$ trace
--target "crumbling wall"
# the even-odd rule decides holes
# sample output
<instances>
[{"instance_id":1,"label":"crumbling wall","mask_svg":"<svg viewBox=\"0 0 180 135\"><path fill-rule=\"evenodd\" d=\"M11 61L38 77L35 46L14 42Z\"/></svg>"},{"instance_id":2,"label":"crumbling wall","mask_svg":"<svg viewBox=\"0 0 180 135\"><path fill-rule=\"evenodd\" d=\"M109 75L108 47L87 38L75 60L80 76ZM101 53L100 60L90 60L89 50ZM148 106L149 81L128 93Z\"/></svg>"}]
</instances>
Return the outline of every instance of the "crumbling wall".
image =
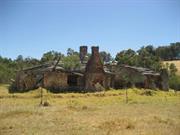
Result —
<instances>
[{"instance_id":1,"label":"crumbling wall","mask_svg":"<svg viewBox=\"0 0 180 135\"><path fill-rule=\"evenodd\" d=\"M23 73L19 71L19 72L16 73L16 76L14 85L14 89L17 90L22 90L22 85L21 87L22 82L21 84L22 78L21 80Z\"/></svg>"},{"instance_id":2,"label":"crumbling wall","mask_svg":"<svg viewBox=\"0 0 180 135\"><path fill-rule=\"evenodd\" d=\"M132 87L136 86L138 87L142 87L144 86L144 82L145 78L142 74L133 69L128 68L124 67L117 66L115 69L114 87L117 89L127 87Z\"/></svg>"},{"instance_id":3,"label":"crumbling wall","mask_svg":"<svg viewBox=\"0 0 180 135\"><path fill-rule=\"evenodd\" d=\"M106 89L113 88L114 88L114 78L115 78L114 74L105 73L105 78L106 76L105 80L105 84L104 85Z\"/></svg>"},{"instance_id":4,"label":"crumbling wall","mask_svg":"<svg viewBox=\"0 0 180 135\"><path fill-rule=\"evenodd\" d=\"M151 75L146 75L145 77L144 84L144 88L149 89L157 89L158 87L157 83L156 82L156 77Z\"/></svg>"},{"instance_id":5,"label":"crumbling wall","mask_svg":"<svg viewBox=\"0 0 180 135\"><path fill-rule=\"evenodd\" d=\"M157 89L158 88L164 90L168 90L168 74L162 71L160 75L157 73L155 73L148 71L141 72L139 71L134 67L128 67L120 66L122 67L117 66L115 69L115 82L114 86L116 89L126 87L131 87L133 86L141 88L153 89Z\"/></svg>"},{"instance_id":6,"label":"crumbling wall","mask_svg":"<svg viewBox=\"0 0 180 135\"><path fill-rule=\"evenodd\" d=\"M67 75L68 77L67 73L63 72L58 72L55 71L51 72L45 72L44 75L43 86L46 88L55 89L64 88L62 87L66 88L68 86L67 81Z\"/></svg>"},{"instance_id":7,"label":"crumbling wall","mask_svg":"<svg viewBox=\"0 0 180 135\"><path fill-rule=\"evenodd\" d=\"M29 72L19 71L16 76L16 82L15 80L16 90L20 91L33 89L36 88L36 79L35 75L31 72Z\"/></svg>"},{"instance_id":8,"label":"crumbling wall","mask_svg":"<svg viewBox=\"0 0 180 135\"><path fill-rule=\"evenodd\" d=\"M84 77L79 76L77 79L77 86L82 87L84 87L85 84Z\"/></svg>"},{"instance_id":9,"label":"crumbling wall","mask_svg":"<svg viewBox=\"0 0 180 135\"><path fill-rule=\"evenodd\" d=\"M28 90L36 88L36 79L34 74L29 74L31 75L27 75L24 79L24 81L25 89Z\"/></svg>"},{"instance_id":10,"label":"crumbling wall","mask_svg":"<svg viewBox=\"0 0 180 135\"><path fill-rule=\"evenodd\" d=\"M159 79L160 83L160 87L161 89L166 91L169 90L169 78L168 73L166 69L162 69L160 75L160 81Z\"/></svg>"}]
</instances>

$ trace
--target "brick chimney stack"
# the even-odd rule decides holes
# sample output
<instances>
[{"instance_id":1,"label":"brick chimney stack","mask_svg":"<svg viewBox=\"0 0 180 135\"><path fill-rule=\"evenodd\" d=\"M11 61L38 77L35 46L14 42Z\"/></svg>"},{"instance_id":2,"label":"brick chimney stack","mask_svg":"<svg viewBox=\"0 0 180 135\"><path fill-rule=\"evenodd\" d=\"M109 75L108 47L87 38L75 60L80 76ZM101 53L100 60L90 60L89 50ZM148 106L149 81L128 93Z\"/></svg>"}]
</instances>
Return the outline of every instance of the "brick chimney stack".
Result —
<instances>
[{"instance_id":1,"label":"brick chimney stack","mask_svg":"<svg viewBox=\"0 0 180 135\"><path fill-rule=\"evenodd\" d=\"M103 65L101 61L99 51L99 47L97 46L93 46L91 47L92 51L92 54L89 60L88 61L88 62L86 66L86 72L94 72L92 73L99 72L104 72L103 67Z\"/></svg>"},{"instance_id":2,"label":"brick chimney stack","mask_svg":"<svg viewBox=\"0 0 180 135\"><path fill-rule=\"evenodd\" d=\"M92 55L94 56L99 55L99 47L97 46L92 46L91 50L92 48Z\"/></svg>"},{"instance_id":3,"label":"brick chimney stack","mask_svg":"<svg viewBox=\"0 0 180 135\"><path fill-rule=\"evenodd\" d=\"M99 47L97 46L93 46L91 48L92 50L92 54L90 58L87 63L85 71L85 89L88 90L96 90L96 84L98 84L102 86L102 87L106 87L106 79L105 72L103 66L103 62L102 64L99 52Z\"/></svg>"},{"instance_id":4,"label":"brick chimney stack","mask_svg":"<svg viewBox=\"0 0 180 135\"><path fill-rule=\"evenodd\" d=\"M82 64L83 62L84 61L86 56L87 56L88 47L86 46L80 46L80 60Z\"/></svg>"}]
</instances>

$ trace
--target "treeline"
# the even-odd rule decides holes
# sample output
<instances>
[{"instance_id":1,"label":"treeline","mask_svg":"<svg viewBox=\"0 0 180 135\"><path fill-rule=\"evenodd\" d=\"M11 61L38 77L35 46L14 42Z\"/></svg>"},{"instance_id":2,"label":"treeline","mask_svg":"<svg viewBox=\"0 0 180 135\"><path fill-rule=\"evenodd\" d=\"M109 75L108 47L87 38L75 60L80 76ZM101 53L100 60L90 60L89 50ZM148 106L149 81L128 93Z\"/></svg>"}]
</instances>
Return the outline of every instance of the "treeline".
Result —
<instances>
[{"instance_id":1,"label":"treeline","mask_svg":"<svg viewBox=\"0 0 180 135\"><path fill-rule=\"evenodd\" d=\"M163 46L159 47L156 49L155 50L155 54L161 58L163 60L180 60L180 42L175 42L177 43L172 43L168 46Z\"/></svg>"},{"instance_id":2,"label":"treeline","mask_svg":"<svg viewBox=\"0 0 180 135\"><path fill-rule=\"evenodd\" d=\"M111 54L107 52L104 51L100 52L100 54L102 61L106 63L110 62L117 61L118 64L127 64L127 65L143 67L152 69L153 70L158 71L162 69L162 68L166 68L167 69L169 73L173 71L174 72L177 70L175 66L176 65L164 65L163 66L162 61L167 60L173 60L180 59L180 42L176 42L178 43L171 43L171 44L167 46L163 46L156 48L151 45L146 46L142 47L137 51L131 50L133 49L123 50L118 53L117 54L115 58L112 58ZM14 60L0 56L0 83L10 83L11 79L15 79L15 76L16 72L20 70L25 68L34 66L50 62L54 62L58 60L60 58L60 64L65 68L70 70L72 69L79 68L80 66L79 52L72 50L74 49L68 48L67 51L66 55L60 52L55 51L51 51L44 53L40 59L38 59L30 57L25 58L21 55L20 55ZM90 54L87 55L90 56Z\"/></svg>"},{"instance_id":3,"label":"treeline","mask_svg":"<svg viewBox=\"0 0 180 135\"><path fill-rule=\"evenodd\" d=\"M161 61L170 60L180 60L180 42L176 42L178 43L172 43L168 46L163 46L156 48L151 45L141 47L138 51L135 51L131 49L125 50L122 51L117 54L115 60L118 61L118 64L125 64L133 66L138 66L152 69L156 71L158 71L163 68Z\"/></svg>"}]
</instances>

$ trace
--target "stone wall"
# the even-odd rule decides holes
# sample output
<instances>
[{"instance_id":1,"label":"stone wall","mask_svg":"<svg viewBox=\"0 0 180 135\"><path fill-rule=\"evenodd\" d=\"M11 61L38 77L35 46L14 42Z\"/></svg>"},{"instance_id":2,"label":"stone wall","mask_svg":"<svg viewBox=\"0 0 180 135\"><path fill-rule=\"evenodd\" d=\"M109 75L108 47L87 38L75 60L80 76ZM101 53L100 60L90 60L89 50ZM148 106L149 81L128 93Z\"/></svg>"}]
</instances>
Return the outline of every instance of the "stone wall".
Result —
<instances>
[{"instance_id":1,"label":"stone wall","mask_svg":"<svg viewBox=\"0 0 180 135\"><path fill-rule=\"evenodd\" d=\"M114 85L114 87L117 89L126 87L139 86L141 85L143 88L145 78L142 74L133 69L127 68L125 67L121 67L117 66L115 70L115 77L114 82L115 80Z\"/></svg>"},{"instance_id":2,"label":"stone wall","mask_svg":"<svg viewBox=\"0 0 180 135\"><path fill-rule=\"evenodd\" d=\"M160 80L158 81L162 82L160 84L161 89L166 91L169 90L169 78L168 73L166 69L162 69L160 75Z\"/></svg>"},{"instance_id":3,"label":"stone wall","mask_svg":"<svg viewBox=\"0 0 180 135\"><path fill-rule=\"evenodd\" d=\"M84 87L85 84L84 77L80 77L80 75L77 79L77 86L82 87Z\"/></svg>"},{"instance_id":4,"label":"stone wall","mask_svg":"<svg viewBox=\"0 0 180 135\"><path fill-rule=\"evenodd\" d=\"M48 72L44 73L44 77L43 84L45 88L49 88L53 89L52 88L56 89L63 88L63 87L66 88L68 86L67 81L68 77L67 79L68 76L67 73L62 72L58 72L54 71L55 72Z\"/></svg>"},{"instance_id":5,"label":"stone wall","mask_svg":"<svg viewBox=\"0 0 180 135\"><path fill-rule=\"evenodd\" d=\"M24 90L28 90L36 88L36 78L34 74L32 73L26 73L22 71L20 72L18 72L16 76L16 82L15 80L16 89L20 91Z\"/></svg>"}]
</instances>

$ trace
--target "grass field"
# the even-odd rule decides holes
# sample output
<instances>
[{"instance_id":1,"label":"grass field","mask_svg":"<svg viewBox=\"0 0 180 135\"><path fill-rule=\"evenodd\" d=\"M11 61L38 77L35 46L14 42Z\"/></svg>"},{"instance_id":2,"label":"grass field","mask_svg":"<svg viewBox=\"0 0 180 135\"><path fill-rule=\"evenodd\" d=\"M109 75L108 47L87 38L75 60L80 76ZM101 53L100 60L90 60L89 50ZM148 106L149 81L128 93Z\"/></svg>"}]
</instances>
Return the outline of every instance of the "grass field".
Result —
<instances>
[{"instance_id":1,"label":"grass field","mask_svg":"<svg viewBox=\"0 0 180 135\"><path fill-rule=\"evenodd\" d=\"M171 92L154 91L139 89L128 89L128 96L129 102L125 104L125 90L112 90L104 92L90 93L86 93L84 94L80 93L56 94L48 93L44 89L44 101L48 101L50 105L45 107L43 106L39 106L40 100L40 89L39 89L26 93L9 94L7 89L8 85L0 85L0 135L71 135L140 135L180 135L180 92L169 91Z\"/></svg>"},{"instance_id":2,"label":"grass field","mask_svg":"<svg viewBox=\"0 0 180 135\"><path fill-rule=\"evenodd\" d=\"M168 64L173 63L175 64L177 69L178 69L177 74L180 75L180 60L175 60L173 61L164 61L164 63L170 63Z\"/></svg>"}]
</instances>

